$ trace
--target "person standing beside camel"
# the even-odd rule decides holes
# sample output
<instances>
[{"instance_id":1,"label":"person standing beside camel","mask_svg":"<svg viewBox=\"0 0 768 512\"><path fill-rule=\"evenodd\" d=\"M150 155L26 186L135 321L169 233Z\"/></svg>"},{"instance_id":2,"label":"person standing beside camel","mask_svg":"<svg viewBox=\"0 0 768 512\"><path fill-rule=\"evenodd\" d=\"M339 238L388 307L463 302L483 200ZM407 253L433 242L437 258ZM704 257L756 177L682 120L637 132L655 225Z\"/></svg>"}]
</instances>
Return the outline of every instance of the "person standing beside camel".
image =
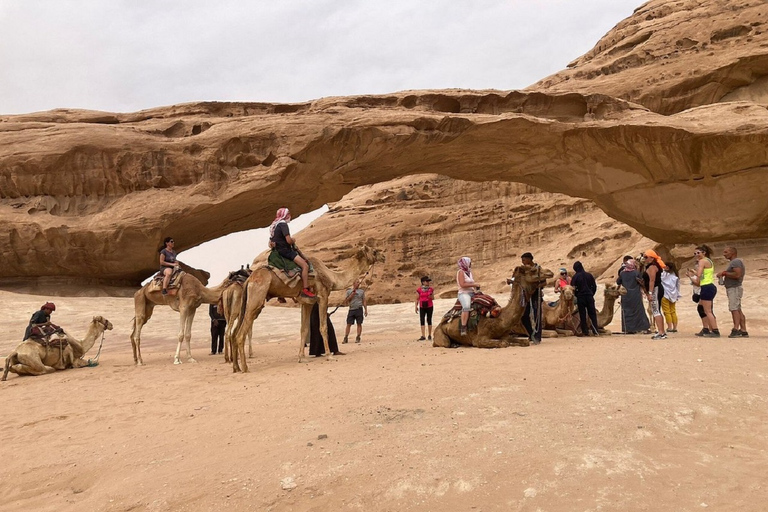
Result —
<instances>
[{"instance_id":1,"label":"person standing beside camel","mask_svg":"<svg viewBox=\"0 0 768 512\"><path fill-rule=\"evenodd\" d=\"M662 271L667 267L655 251L649 249L644 253L642 257L645 268L643 279L649 303L651 307L652 315L658 332L651 338L655 340L667 338L664 322L664 318L660 309L661 301L664 296L664 289L662 283Z\"/></svg>"},{"instance_id":2,"label":"person standing beside camel","mask_svg":"<svg viewBox=\"0 0 768 512\"><path fill-rule=\"evenodd\" d=\"M566 268L559 268L559 275L556 280L554 288L554 292L557 294L561 293L565 287L570 285L572 279L568 275Z\"/></svg>"},{"instance_id":3,"label":"person standing beside camel","mask_svg":"<svg viewBox=\"0 0 768 512\"><path fill-rule=\"evenodd\" d=\"M225 316L218 311L217 304L210 304L209 309L209 316L211 320L211 351L209 355L221 354L224 350L224 346L226 327L227 322Z\"/></svg>"},{"instance_id":4,"label":"person standing beside camel","mask_svg":"<svg viewBox=\"0 0 768 512\"><path fill-rule=\"evenodd\" d=\"M309 266L307 262L297 251L294 246L295 240L290 234L288 223L291 219L291 215L288 208L281 208L277 210L275 219L270 226L270 242L277 251L280 256L296 263L301 269L301 275L303 286L301 295L308 298L314 298L315 294L309 288L308 282L309 278Z\"/></svg>"},{"instance_id":5,"label":"person standing beside camel","mask_svg":"<svg viewBox=\"0 0 768 512\"><path fill-rule=\"evenodd\" d=\"M673 262L669 262L666 269L662 271L661 280L664 294L661 303L662 312L667 323L667 332L677 333L678 318L676 311L676 303L679 299L681 295L680 290L680 280L676 266Z\"/></svg>"},{"instance_id":6,"label":"person standing beside camel","mask_svg":"<svg viewBox=\"0 0 768 512\"><path fill-rule=\"evenodd\" d=\"M159 251L159 260L161 268L160 270L163 274L162 295L167 295L170 279L173 273L179 266L179 264L176 259L177 253L173 250L174 246L174 241L172 237L165 237L163 245Z\"/></svg>"},{"instance_id":7,"label":"person standing beside camel","mask_svg":"<svg viewBox=\"0 0 768 512\"><path fill-rule=\"evenodd\" d=\"M356 321L357 325L357 331L355 343L361 343L362 324L365 317L367 317L367 300L364 289L360 289L361 282L360 278L355 280L352 288L347 289L344 304L349 304L349 309L346 322L345 334L342 343L348 343L348 337L352 326Z\"/></svg>"},{"instance_id":8,"label":"person standing beside camel","mask_svg":"<svg viewBox=\"0 0 768 512\"><path fill-rule=\"evenodd\" d=\"M574 289L579 313L582 336L588 336L591 331L596 336L599 336L597 314L594 297L597 290L597 285L593 275L585 270L580 260L573 263L573 269L575 273L571 281L571 285Z\"/></svg>"},{"instance_id":9,"label":"person standing beside camel","mask_svg":"<svg viewBox=\"0 0 768 512\"><path fill-rule=\"evenodd\" d=\"M731 312L733 321L733 328L728 338L749 337L746 326L746 319L741 306L743 291L742 285L745 273L745 267L743 261L737 257L737 250L733 247L726 247L723 252L724 257L729 260L729 264L726 270L716 274L719 278L724 279L724 284L727 294L729 311Z\"/></svg>"},{"instance_id":10,"label":"person standing beside camel","mask_svg":"<svg viewBox=\"0 0 768 512\"><path fill-rule=\"evenodd\" d=\"M540 344L542 337L542 321L541 317L542 305L542 298L541 289L537 288L528 299L525 310L522 317L521 322L529 336L529 340L534 344ZM539 265L535 263L531 252L526 252L521 255L521 261L524 266L531 268L538 269Z\"/></svg>"},{"instance_id":11,"label":"person standing beside camel","mask_svg":"<svg viewBox=\"0 0 768 512\"><path fill-rule=\"evenodd\" d=\"M421 277L421 286L416 290L417 296L415 307L416 313L420 315L421 336L418 341L432 340L432 323L434 290L431 286L431 279L427 276ZM425 338L425 320L428 326L428 338Z\"/></svg>"}]
</instances>

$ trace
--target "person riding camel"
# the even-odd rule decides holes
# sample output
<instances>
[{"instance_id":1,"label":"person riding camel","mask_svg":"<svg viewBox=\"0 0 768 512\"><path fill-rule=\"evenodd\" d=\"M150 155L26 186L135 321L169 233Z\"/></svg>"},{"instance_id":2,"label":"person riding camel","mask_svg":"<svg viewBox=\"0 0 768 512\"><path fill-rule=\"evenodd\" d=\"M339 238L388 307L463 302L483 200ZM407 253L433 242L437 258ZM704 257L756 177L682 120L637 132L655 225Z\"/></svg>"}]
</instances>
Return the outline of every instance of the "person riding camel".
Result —
<instances>
[{"instance_id":1,"label":"person riding camel","mask_svg":"<svg viewBox=\"0 0 768 512\"><path fill-rule=\"evenodd\" d=\"M460 335L464 337L467 333L467 325L471 309L472 299L480 285L474 281L474 277L471 270L471 259L468 257L462 257L457 262L458 268L457 275L458 295L458 299L462 306L460 330Z\"/></svg>"},{"instance_id":2,"label":"person riding camel","mask_svg":"<svg viewBox=\"0 0 768 512\"><path fill-rule=\"evenodd\" d=\"M280 256L296 263L301 269L301 276L303 284L301 295L310 298L315 298L316 295L309 289L308 281L309 279L309 266L307 262L297 251L295 247L295 240L290 234L288 223L291 219L291 215L288 208L281 208L277 210L275 219L270 226L270 246L274 245L274 248Z\"/></svg>"},{"instance_id":3,"label":"person riding camel","mask_svg":"<svg viewBox=\"0 0 768 512\"><path fill-rule=\"evenodd\" d=\"M179 263L176 258L178 254L173 250L174 246L174 241L172 237L167 237L164 239L163 246L159 250L159 260L161 269L160 270L163 274L162 295L167 295L169 290L167 290L173 272L179 267Z\"/></svg>"},{"instance_id":4,"label":"person riding camel","mask_svg":"<svg viewBox=\"0 0 768 512\"><path fill-rule=\"evenodd\" d=\"M33 314L25 331L23 341L31 337L49 336L57 332L64 332L58 325L51 324L50 319L52 312L56 309L55 304L51 302L47 302L37 311Z\"/></svg>"}]
</instances>

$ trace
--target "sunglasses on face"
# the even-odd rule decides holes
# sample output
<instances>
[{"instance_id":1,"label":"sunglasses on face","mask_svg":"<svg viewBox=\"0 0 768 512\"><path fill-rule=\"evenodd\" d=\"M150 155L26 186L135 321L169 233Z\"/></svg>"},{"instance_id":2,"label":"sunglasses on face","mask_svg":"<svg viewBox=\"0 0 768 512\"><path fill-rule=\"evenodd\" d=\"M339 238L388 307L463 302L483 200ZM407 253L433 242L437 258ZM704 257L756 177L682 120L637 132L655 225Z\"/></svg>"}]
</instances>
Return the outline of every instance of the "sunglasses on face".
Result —
<instances>
[{"instance_id":1,"label":"sunglasses on face","mask_svg":"<svg viewBox=\"0 0 768 512\"><path fill-rule=\"evenodd\" d=\"M694 255L699 255L703 253L700 251L694 251Z\"/></svg>"}]
</instances>

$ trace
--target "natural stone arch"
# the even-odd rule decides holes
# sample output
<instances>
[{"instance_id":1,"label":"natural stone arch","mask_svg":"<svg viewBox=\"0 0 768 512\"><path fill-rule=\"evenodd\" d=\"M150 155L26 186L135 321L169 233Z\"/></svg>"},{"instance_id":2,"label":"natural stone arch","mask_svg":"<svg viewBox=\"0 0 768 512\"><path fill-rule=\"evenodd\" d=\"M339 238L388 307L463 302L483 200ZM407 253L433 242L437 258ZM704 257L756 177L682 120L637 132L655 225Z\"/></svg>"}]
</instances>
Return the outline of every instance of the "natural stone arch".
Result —
<instances>
[{"instance_id":1,"label":"natural stone arch","mask_svg":"<svg viewBox=\"0 0 768 512\"><path fill-rule=\"evenodd\" d=\"M268 225L278 207L287 205L297 215L337 200L356 187L414 174L435 173L465 180L518 181L550 191L591 199L611 216L630 225L654 240L674 243L762 236L768 227L768 215L763 206L768 184L762 177L768 165L768 114L765 108L747 103L717 104L671 116L658 115L636 105L600 95L526 93L520 92L414 91L372 99L368 97L326 99L298 106L290 112L265 104L190 104L130 114L59 111L0 118L0 182L2 186L0 240L5 263L0 278L6 283L38 276L134 285L155 270L158 240L172 233L182 250L235 231ZM463 112L490 101L505 112L498 114L447 114L430 109L456 103ZM168 136L168 129L182 121L185 126L207 125L211 128L195 135ZM590 114L577 119L586 104ZM105 116L117 124L103 124Z\"/></svg>"}]
</instances>

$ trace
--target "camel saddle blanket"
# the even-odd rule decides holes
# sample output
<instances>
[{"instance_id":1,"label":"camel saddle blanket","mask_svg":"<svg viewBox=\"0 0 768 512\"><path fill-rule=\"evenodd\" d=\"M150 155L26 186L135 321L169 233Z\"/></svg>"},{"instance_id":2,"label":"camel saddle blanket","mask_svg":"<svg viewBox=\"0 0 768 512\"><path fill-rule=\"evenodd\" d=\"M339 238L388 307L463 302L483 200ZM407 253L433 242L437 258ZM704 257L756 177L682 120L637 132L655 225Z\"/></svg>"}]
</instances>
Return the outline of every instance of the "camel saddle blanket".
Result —
<instances>
[{"instance_id":1,"label":"camel saddle blanket","mask_svg":"<svg viewBox=\"0 0 768 512\"><path fill-rule=\"evenodd\" d=\"M49 346L64 347L68 345L68 342L65 336L64 330L60 327L51 323L50 325L37 325L31 328L29 339L30 339L43 346ZM52 339L53 336L57 336L56 337Z\"/></svg>"},{"instance_id":2,"label":"camel saddle blanket","mask_svg":"<svg viewBox=\"0 0 768 512\"><path fill-rule=\"evenodd\" d=\"M181 278L185 275L185 272L179 268L178 268L173 271L170 279L168 287L169 289L178 287L180 283ZM153 278L148 291L157 291L162 289L162 284L164 276L163 271L159 271Z\"/></svg>"},{"instance_id":3,"label":"camel saddle blanket","mask_svg":"<svg viewBox=\"0 0 768 512\"><path fill-rule=\"evenodd\" d=\"M280 255L276 250L271 250L267 263L264 267L273 272L282 282L288 286L293 286L296 282L301 280L301 268L295 262L288 260ZM315 273L312 264L309 262L309 276L314 277Z\"/></svg>"},{"instance_id":4,"label":"camel saddle blanket","mask_svg":"<svg viewBox=\"0 0 768 512\"><path fill-rule=\"evenodd\" d=\"M234 284L232 283L242 284L246 281L251 274L252 273L250 269L241 269L229 272L227 280L228 280L228 284Z\"/></svg>"},{"instance_id":5,"label":"camel saddle blanket","mask_svg":"<svg viewBox=\"0 0 768 512\"><path fill-rule=\"evenodd\" d=\"M485 294L479 293L472 296L472 308L470 312L468 323L468 329L472 330L476 329L480 317L493 318L497 318L501 312L501 308L494 298ZM443 319L446 323L451 321L455 318L460 317L462 308L461 303L457 300L455 304L444 316Z\"/></svg>"}]
</instances>

